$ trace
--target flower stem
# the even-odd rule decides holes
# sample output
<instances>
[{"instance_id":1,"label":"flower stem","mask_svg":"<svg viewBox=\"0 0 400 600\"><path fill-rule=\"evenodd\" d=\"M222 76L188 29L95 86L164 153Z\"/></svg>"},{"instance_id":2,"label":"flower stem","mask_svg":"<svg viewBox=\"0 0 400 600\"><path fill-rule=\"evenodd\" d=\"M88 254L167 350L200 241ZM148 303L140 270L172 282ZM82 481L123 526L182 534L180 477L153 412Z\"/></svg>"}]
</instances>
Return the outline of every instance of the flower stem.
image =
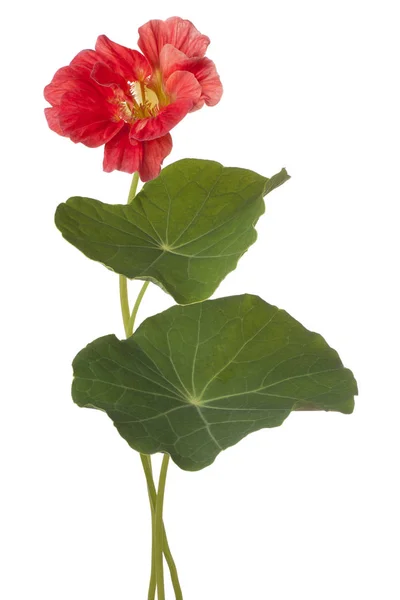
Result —
<instances>
[{"instance_id":1,"label":"flower stem","mask_svg":"<svg viewBox=\"0 0 400 600\"><path fill-rule=\"evenodd\" d=\"M124 276L120 276L120 292L121 308L126 336L130 337L133 331L136 317L139 307L148 286L150 282L145 282L140 291L131 314L129 310L127 281ZM157 494L152 471L151 459L149 455L145 454L140 454L142 464L146 479L152 517L152 524L153 536L155 526L154 517L157 499ZM177 569L168 542L164 526L163 527L163 550L169 570L175 594L176 600L183 600ZM151 575L149 589L148 600L154 600L155 596L156 577L154 560L155 544L153 538L152 547L152 560Z\"/></svg>"},{"instance_id":2,"label":"flower stem","mask_svg":"<svg viewBox=\"0 0 400 600\"><path fill-rule=\"evenodd\" d=\"M154 600L157 584L156 553L157 548L156 531L156 518L157 494L153 476L151 458L148 454L140 454L141 459L146 479L151 510L152 532L152 553L151 574L148 595L148 600ZM150 282L145 281L138 295L131 314L130 310L128 292L128 282L126 276L120 275L119 280L120 302L124 328L126 337L130 337L133 333L136 317L144 295ZM183 600L183 598L175 563L170 550L162 518L162 504L161 506L161 534L158 535L158 544L161 549L161 556L162 598L164 598L162 553L164 553L170 572L171 579L175 594L176 600ZM139 173L134 173L128 197L127 203L130 204L135 197L139 179ZM165 461L166 454L162 463L166 462L162 496L162 503L164 495L166 472L168 465L168 460Z\"/></svg>"},{"instance_id":3,"label":"flower stem","mask_svg":"<svg viewBox=\"0 0 400 600\"><path fill-rule=\"evenodd\" d=\"M183 600L183 597L180 585L177 569L169 545L164 526L163 527L163 549L166 561L169 568L171 579L175 594L176 600ZM145 454L141 454L141 459L146 478L148 489L149 497L153 513L155 510L157 499L157 495L152 473L152 469L150 456Z\"/></svg>"},{"instance_id":4,"label":"flower stem","mask_svg":"<svg viewBox=\"0 0 400 600\"><path fill-rule=\"evenodd\" d=\"M119 275L119 284L120 300L121 310L124 327L126 337L129 337L129 331L130 311L128 293L127 279L124 275Z\"/></svg>"},{"instance_id":5,"label":"flower stem","mask_svg":"<svg viewBox=\"0 0 400 600\"><path fill-rule=\"evenodd\" d=\"M140 304L146 291L148 287L150 282L146 281L143 285L139 293L133 308L131 315L129 316L126 334L127 337L130 337L132 335L137 314Z\"/></svg>"},{"instance_id":6,"label":"flower stem","mask_svg":"<svg viewBox=\"0 0 400 600\"><path fill-rule=\"evenodd\" d=\"M151 461L149 456L145 454L140 454L141 459L144 471L146 477L149 499L151 510L152 534L151 563L151 574L148 593L148 600L155 600L156 584L155 555L155 500L156 496L154 480L153 479L152 466Z\"/></svg>"},{"instance_id":7,"label":"flower stem","mask_svg":"<svg viewBox=\"0 0 400 600\"><path fill-rule=\"evenodd\" d=\"M163 544L164 540L163 523L163 508L165 488L167 472L169 461L169 455L164 454L160 472L158 489L156 501L155 514L155 564L157 587L157 592L158 600L165 600L163 561Z\"/></svg>"},{"instance_id":8,"label":"flower stem","mask_svg":"<svg viewBox=\"0 0 400 600\"><path fill-rule=\"evenodd\" d=\"M128 196L127 204L130 204L133 200L135 198L138 184L139 180L139 172L134 172Z\"/></svg>"}]
</instances>

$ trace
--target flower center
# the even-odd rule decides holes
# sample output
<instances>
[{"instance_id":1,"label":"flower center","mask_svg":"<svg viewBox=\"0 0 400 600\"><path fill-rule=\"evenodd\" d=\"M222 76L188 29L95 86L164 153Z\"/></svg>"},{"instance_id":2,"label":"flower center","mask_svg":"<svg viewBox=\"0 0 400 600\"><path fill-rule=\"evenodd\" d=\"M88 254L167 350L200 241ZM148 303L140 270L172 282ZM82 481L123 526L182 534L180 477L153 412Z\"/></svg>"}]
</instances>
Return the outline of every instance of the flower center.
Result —
<instances>
[{"instance_id":1,"label":"flower center","mask_svg":"<svg viewBox=\"0 0 400 600\"><path fill-rule=\"evenodd\" d=\"M128 81L130 88L130 97L125 97L125 99L120 102L120 111L119 115L121 119L130 124L139 119L151 118L157 116L159 109L159 100L157 94L143 82L132 82Z\"/></svg>"}]
</instances>

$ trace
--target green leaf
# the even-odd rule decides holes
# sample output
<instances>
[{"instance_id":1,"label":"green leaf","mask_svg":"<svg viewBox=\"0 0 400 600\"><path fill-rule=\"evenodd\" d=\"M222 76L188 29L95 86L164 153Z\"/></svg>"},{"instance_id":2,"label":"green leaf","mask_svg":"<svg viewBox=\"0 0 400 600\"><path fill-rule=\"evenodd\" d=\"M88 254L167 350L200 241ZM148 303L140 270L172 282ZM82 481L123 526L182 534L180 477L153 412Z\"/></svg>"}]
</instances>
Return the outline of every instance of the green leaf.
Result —
<instances>
[{"instance_id":1,"label":"green leaf","mask_svg":"<svg viewBox=\"0 0 400 600\"><path fill-rule=\"evenodd\" d=\"M255 240L257 235L254 226L264 210L263 196L286 181L289 177L284 169L272 178L267 179L251 171L237 168L225 168L217 162L191 159L184 159L165 168L157 179L146 183L130 205L110 205L88 198L74 197L57 207L55 222L65 238L90 258L99 261L114 271L127 277L148 280L158 283L179 303L186 304L203 300L211 296L225 276L235 268L239 259Z\"/></svg>"},{"instance_id":2,"label":"green leaf","mask_svg":"<svg viewBox=\"0 0 400 600\"><path fill-rule=\"evenodd\" d=\"M236 443L248 434L263 428L280 426L292 410L322 410L352 413L357 386L351 371L344 368L336 351L330 348L321 336L309 331L284 311L268 304L256 296L244 295L212 300L188 306L175 306L143 322L131 338L120 342L113 334L97 339L79 353L73 363L75 377L72 390L73 398L78 405L105 410L119 431L132 448L144 453L167 452L182 469L198 470L212 463L219 452Z\"/></svg>"}]
</instances>

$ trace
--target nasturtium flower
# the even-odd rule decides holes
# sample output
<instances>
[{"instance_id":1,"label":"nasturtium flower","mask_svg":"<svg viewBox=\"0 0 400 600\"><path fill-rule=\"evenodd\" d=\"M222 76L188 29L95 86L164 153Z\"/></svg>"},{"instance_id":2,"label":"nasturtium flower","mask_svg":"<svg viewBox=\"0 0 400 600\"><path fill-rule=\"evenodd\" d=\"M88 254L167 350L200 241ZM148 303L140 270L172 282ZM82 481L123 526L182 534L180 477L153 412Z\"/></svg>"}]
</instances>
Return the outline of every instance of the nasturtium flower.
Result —
<instances>
[{"instance_id":1,"label":"nasturtium flower","mask_svg":"<svg viewBox=\"0 0 400 600\"><path fill-rule=\"evenodd\" d=\"M106 172L118 170L130 173L138 171L142 180L147 181L154 178L159 174L163 160L172 150L171 129L189 113L199 109L205 104L212 106L218 103L222 94L222 86L214 64L205 54L210 41L208 37L200 33L190 21L173 17L165 21L153 20L140 27L138 44L143 53L125 47L112 41L104 35L99 36L94 50L84 50L78 53L69 65L58 70L44 92L45 98L52 106L44 110L49 127L57 133L89 147L105 145L103 167Z\"/></svg>"}]
</instances>

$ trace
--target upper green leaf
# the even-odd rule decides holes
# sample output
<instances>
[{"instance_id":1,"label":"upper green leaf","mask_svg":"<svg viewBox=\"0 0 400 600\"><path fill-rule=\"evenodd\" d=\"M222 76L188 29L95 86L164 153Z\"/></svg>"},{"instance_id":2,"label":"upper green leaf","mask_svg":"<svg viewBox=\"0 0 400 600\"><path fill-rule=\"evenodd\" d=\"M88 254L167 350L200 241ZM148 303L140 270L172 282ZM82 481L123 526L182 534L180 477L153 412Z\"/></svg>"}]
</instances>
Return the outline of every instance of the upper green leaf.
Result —
<instances>
[{"instance_id":1,"label":"upper green leaf","mask_svg":"<svg viewBox=\"0 0 400 600\"><path fill-rule=\"evenodd\" d=\"M225 168L217 162L192 159L185 159L166 167L157 179L147 182L130 205L110 205L88 198L74 197L57 207L55 222L65 238L90 258L99 261L116 272L130 278L150 279L163 287L178 303L187 304L203 300L211 296L225 276L235 268L240 257L256 239L255 223L264 211L263 196L290 178L284 169L269 180L251 171L238 168Z\"/></svg>"},{"instance_id":2,"label":"upper green leaf","mask_svg":"<svg viewBox=\"0 0 400 600\"><path fill-rule=\"evenodd\" d=\"M78 354L74 361L73 399L80 406L97 408L107 412L123 438L135 449L144 453L167 452L180 467L187 470L198 470L212 463L219 452L236 443L250 432L280 425L293 410L329 410L352 413L357 386L351 371L344 368L338 354L317 334L309 331L284 311L268 304L256 296L242 295L185 306L175 306L143 322L131 338L121 341L112 335L97 339Z\"/></svg>"}]
</instances>

